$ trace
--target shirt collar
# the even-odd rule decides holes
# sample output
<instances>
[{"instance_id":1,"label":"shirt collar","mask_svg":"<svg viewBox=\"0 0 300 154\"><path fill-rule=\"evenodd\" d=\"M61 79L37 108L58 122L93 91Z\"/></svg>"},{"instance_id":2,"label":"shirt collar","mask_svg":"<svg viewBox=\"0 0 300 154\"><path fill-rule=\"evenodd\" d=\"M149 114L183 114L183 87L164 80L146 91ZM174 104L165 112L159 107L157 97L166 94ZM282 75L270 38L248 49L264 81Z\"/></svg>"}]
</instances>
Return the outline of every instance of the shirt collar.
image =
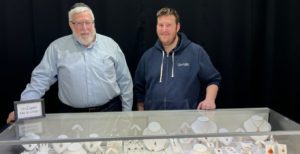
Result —
<instances>
[{"instance_id":1,"label":"shirt collar","mask_svg":"<svg viewBox=\"0 0 300 154\"><path fill-rule=\"evenodd\" d=\"M93 46L97 43L99 39L96 33L95 37L96 37L95 41L91 43L88 47L86 47L79 42L72 33L73 40L75 41L76 45L80 46L84 48L93 48Z\"/></svg>"}]
</instances>

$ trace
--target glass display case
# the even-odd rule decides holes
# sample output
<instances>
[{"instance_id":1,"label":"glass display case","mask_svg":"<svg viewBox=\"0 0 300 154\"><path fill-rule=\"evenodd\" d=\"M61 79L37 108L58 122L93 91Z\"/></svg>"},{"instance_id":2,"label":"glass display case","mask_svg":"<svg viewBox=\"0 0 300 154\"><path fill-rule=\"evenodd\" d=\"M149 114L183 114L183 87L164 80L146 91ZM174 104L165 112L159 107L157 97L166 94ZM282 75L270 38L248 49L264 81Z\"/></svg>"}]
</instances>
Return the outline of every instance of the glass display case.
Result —
<instances>
[{"instance_id":1,"label":"glass display case","mask_svg":"<svg viewBox=\"0 0 300 154\"><path fill-rule=\"evenodd\" d=\"M9 127L0 134L0 153L11 154L48 154L118 154L122 153L127 154L169 154L241 154L295 154L300 151L300 125L271 109L267 108L244 108L240 109L217 109L212 111L194 110L152 111L112 112L90 113L46 114L46 117L42 118L19 121Z\"/></svg>"}]
</instances>

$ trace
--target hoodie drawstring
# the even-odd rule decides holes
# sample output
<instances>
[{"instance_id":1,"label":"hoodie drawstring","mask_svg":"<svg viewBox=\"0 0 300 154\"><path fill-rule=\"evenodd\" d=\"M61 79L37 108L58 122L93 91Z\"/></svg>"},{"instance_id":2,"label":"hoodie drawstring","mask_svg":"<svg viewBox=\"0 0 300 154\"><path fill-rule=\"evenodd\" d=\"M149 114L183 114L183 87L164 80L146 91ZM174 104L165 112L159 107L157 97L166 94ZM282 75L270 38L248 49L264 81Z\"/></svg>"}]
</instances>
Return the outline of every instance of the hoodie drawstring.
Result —
<instances>
[{"instance_id":1,"label":"hoodie drawstring","mask_svg":"<svg viewBox=\"0 0 300 154\"><path fill-rule=\"evenodd\" d=\"M172 72L171 77L174 78L174 52L172 52Z\"/></svg>"},{"instance_id":2,"label":"hoodie drawstring","mask_svg":"<svg viewBox=\"0 0 300 154\"><path fill-rule=\"evenodd\" d=\"M163 69L164 58L165 54L163 50L162 53L162 59L160 71L160 76L159 83L163 82L162 81ZM172 52L172 70L171 77L174 78L174 52Z\"/></svg>"},{"instance_id":3,"label":"hoodie drawstring","mask_svg":"<svg viewBox=\"0 0 300 154\"><path fill-rule=\"evenodd\" d=\"M162 59L160 73L160 78L159 83L163 82L162 81L163 68L164 58L164 51L162 51Z\"/></svg>"}]
</instances>

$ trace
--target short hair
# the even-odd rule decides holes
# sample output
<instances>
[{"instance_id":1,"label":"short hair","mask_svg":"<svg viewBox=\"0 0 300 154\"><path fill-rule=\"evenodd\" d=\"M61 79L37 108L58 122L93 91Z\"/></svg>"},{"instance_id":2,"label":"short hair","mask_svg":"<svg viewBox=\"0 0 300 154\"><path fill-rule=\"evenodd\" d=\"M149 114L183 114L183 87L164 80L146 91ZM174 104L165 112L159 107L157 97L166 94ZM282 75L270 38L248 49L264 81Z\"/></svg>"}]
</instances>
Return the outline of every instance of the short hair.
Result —
<instances>
[{"instance_id":1,"label":"short hair","mask_svg":"<svg viewBox=\"0 0 300 154\"><path fill-rule=\"evenodd\" d=\"M92 19L93 21L94 19L94 15L90 7L87 5L83 3L75 3L71 8L68 13L69 21L72 21L72 16L77 13L80 13L85 11L89 11L91 13Z\"/></svg>"},{"instance_id":2,"label":"short hair","mask_svg":"<svg viewBox=\"0 0 300 154\"><path fill-rule=\"evenodd\" d=\"M161 9L157 11L156 15L157 17L170 15L174 15L176 19L176 23L179 23L180 21L180 17L177 11L174 9L167 7L163 7L165 8L161 8Z\"/></svg>"}]
</instances>

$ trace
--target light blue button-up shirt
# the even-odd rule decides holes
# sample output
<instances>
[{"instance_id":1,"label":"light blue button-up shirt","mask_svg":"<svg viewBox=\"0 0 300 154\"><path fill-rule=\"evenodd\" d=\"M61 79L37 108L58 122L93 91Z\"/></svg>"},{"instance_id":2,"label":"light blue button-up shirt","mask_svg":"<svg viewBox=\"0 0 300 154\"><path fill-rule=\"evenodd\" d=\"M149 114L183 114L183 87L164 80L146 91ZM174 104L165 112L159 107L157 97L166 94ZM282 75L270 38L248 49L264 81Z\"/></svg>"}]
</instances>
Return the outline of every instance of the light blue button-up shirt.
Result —
<instances>
[{"instance_id":1,"label":"light blue button-up shirt","mask_svg":"<svg viewBox=\"0 0 300 154\"><path fill-rule=\"evenodd\" d=\"M133 97L132 84L132 80L124 55L117 43L110 38L99 34L96 34L96 41L86 48L82 45L71 35L60 38L52 42L47 49L42 60L38 66L33 70L31 80L21 95L21 100L37 99L41 98L50 87L53 84L58 81L59 92L58 93L59 98L63 103L76 108L83 108L103 105L111 99L119 95L121 96L122 105L123 111L127 111L132 110Z\"/></svg>"}]
</instances>

